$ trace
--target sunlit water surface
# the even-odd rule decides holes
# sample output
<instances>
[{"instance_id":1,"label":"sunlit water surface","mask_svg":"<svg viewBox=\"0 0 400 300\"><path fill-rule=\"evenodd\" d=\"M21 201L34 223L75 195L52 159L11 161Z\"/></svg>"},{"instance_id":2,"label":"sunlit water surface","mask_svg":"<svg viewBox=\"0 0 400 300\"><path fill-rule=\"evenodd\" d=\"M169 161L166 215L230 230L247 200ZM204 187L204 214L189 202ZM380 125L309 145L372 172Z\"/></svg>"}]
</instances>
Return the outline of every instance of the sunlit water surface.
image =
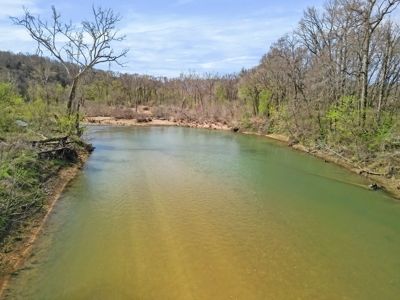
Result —
<instances>
[{"instance_id":1,"label":"sunlit water surface","mask_svg":"<svg viewBox=\"0 0 400 300\"><path fill-rule=\"evenodd\" d=\"M332 164L328 164L305 153L301 153L266 138L222 132L171 127L138 128L90 127L88 135L96 150L56 204L45 226L44 232L36 242L31 257L17 276L13 276L6 299L281 299L400 299L400 204L381 191L372 192L351 183L367 185L367 180Z\"/></svg>"}]
</instances>

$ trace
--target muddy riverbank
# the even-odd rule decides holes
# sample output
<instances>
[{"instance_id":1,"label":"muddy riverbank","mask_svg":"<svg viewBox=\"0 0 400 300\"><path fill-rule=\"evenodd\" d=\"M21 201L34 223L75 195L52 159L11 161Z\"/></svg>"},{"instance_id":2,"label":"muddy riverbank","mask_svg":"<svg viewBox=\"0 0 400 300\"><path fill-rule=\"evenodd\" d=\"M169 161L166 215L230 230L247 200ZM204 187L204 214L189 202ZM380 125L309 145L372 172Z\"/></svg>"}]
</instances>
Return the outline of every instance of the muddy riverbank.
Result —
<instances>
[{"instance_id":1,"label":"muddy riverbank","mask_svg":"<svg viewBox=\"0 0 400 300\"><path fill-rule=\"evenodd\" d=\"M46 190L48 194L42 206L38 211L19 225L19 227L13 229L3 240L0 247L0 300L4 291L7 287L8 282L11 276L17 276L20 268L23 263L31 254L31 248L37 237L41 232L43 226L54 205L61 194L70 181L76 176L89 155L87 152L80 152L78 160L67 167L62 168L44 184Z\"/></svg>"}]
</instances>

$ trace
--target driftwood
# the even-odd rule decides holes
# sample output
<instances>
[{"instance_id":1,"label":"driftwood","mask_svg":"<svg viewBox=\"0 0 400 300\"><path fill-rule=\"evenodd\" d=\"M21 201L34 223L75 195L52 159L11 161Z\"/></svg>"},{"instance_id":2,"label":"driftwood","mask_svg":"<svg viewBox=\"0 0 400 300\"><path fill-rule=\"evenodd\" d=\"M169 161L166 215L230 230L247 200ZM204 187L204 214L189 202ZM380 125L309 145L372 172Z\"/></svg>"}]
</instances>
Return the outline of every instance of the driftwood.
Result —
<instances>
[{"instance_id":1,"label":"driftwood","mask_svg":"<svg viewBox=\"0 0 400 300\"><path fill-rule=\"evenodd\" d=\"M76 160L78 156L77 152L74 148L71 141L67 141L69 136L60 136L62 137L49 138L44 140L38 141L32 141L32 145L37 148L36 152L38 156L43 158L46 157L58 157L68 161L72 161Z\"/></svg>"},{"instance_id":2,"label":"driftwood","mask_svg":"<svg viewBox=\"0 0 400 300\"><path fill-rule=\"evenodd\" d=\"M68 149L68 150L72 150L71 148L67 147L60 147L62 148L58 148L46 150L38 152L37 154L43 154L47 153L56 152Z\"/></svg>"},{"instance_id":3,"label":"driftwood","mask_svg":"<svg viewBox=\"0 0 400 300\"><path fill-rule=\"evenodd\" d=\"M78 160L78 153L73 147L69 146L59 146L61 147L50 149L45 149L38 152L37 151L38 156L44 158L48 157L55 158L57 157L62 159L66 161L76 161L77 158Z\"/></svg>"},{"instance_id":4,"label":"driftwood","mask_svg":"<svg viewBox=\"0 0 400 300\"><path fill-rule=\"evenodd\" d=\"M369 175L384 176L386 176L386 173L379 173L370 171L368 170L362 169L358 171L358 175L359 173L360 175L364 173L368 174Z\"/></svg>"},{"instance_id":5,"label":"driftwood","mask_svg":"<svg viewBox=\"0 0 400 300\"><path fill-rule=\"evenodd\" d=\"M31 142L33 145L38 144L44 144L56 141L62 142L63 141L65 142L68 138L70 136L63 136L61 137L50 138L46 139L37 141L31 141Z\"/></svg>"},{"instance_id":6,"label":"driftwood","mask_svg":"<svg viewBox=\"0 0 400 300\"><path fill-rule=\"evenodd\" d=\"M325 145L324 148L328 150L330 152L339 157L347 162L351 165L352 165L351 161L337 152L331 149ZM359 169L361 169L360 167Z\"/></svg>"},{"instance_id":7,"label":"driftwood","mask_svg":"<svg viewBox=\"0 0 400 300\"><path fill-rule=\"evenodd\" d=\"M353 164L351 161L340 154L336 152L329 148L325 145L325 149L326 149L332 153L346 161L349 165L358 169L360 170L356 172L361 175L362 174L364 173L368 175L385 176L388 174L386 173L382 173L374 172Z\"/></svg>"},{"instance_id":8,"label":"driftwood","mask_svg":"<svg viewBox=\"0 0 400 300\"><path fill-rule=\"evenodd\" d=\"M304 151L309 154L315 156L316 155L316 151L314 150L307 149L307 148L303 146Z\"/></svg>"}]
</instances>

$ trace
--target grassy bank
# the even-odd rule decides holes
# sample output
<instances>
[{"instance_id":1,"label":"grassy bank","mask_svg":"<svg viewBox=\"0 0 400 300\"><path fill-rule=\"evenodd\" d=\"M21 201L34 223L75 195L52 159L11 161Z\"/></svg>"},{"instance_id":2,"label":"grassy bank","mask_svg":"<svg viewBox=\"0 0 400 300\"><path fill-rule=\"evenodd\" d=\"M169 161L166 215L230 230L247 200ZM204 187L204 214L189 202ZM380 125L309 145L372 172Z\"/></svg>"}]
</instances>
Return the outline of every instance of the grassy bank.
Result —
<instances>
[{"instance_id":1,"label":"grassy bank","mask_svg":"<svg viewBox=\"0 0 400 300\"><path fill-rule=\"evenodd\" d=\"M48 205L59 188L58 181L63 181L65 170L74 169L82 163L82 159L92 150L91 146L86 144L83 140L76 136L76 115L68 116L63 102L57 103L48 103L40 99L33 101L27 101L18 92L15 85L8 83L0 83L0 276L9 273L21 255L21 249L25 249L32 233L46 214Z\"/></svg>"},{"instance_id":2,"label":"grassy bank","mask_svg":"<svg viewBox=\"0 0 400 300\"><path fill-rule=\"evenodd\" d=\"M0 205L1 224L0 231L1 235L0 246L0 282L5 284L9 275L17 275L19 265L29 253L30 247L39 232L44 221L61 192L69 181L73 178L84 161L91 151L92 147L79 138L66 136L43 139L29 140L23 135L2 139L0 150L0 172L1 176L0 181L1 200Z\"/></svg>"}]
</instances>

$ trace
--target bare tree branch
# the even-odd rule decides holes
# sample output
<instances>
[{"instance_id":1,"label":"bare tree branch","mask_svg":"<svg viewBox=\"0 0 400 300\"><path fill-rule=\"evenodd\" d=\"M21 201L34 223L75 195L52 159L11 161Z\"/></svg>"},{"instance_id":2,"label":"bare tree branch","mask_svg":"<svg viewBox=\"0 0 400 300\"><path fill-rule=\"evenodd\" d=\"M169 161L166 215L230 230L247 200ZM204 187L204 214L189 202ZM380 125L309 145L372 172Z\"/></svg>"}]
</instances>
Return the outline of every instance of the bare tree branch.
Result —
<instances>
[{"instance_id":1,"label":"bare tree branch","mask_svg":"<svg viewBox=\"0 0 400 300\"><path fill-rule=\"evenodd\" d=\"M125 35L119 35L119 31L116 28L116 24L121 21L120 15L114 13L112 9L104 9L100 6L98 7L92 6L93 21L86 20L82 22L80 28L76 27L71 21L65 23L61 21L61 14L52 6L52 16L50 21L43 21L39 16L35 17L24 6L24 16L20 19L16 17L10 17L14 25L23 26L34 40L38 43L38 52L42 52L42 48L59 60L67 71L71 79L71 89L67 106L67 113L71 115L77 87L80 77L95 66L102 63L110 63L114 62L123 67L126 63L120 60L128 53L129 49L126 48L117 53L113 50L113 43L125 41ZM66 43L61 41L67 39Z\"/></svg>"}]
</instances>

